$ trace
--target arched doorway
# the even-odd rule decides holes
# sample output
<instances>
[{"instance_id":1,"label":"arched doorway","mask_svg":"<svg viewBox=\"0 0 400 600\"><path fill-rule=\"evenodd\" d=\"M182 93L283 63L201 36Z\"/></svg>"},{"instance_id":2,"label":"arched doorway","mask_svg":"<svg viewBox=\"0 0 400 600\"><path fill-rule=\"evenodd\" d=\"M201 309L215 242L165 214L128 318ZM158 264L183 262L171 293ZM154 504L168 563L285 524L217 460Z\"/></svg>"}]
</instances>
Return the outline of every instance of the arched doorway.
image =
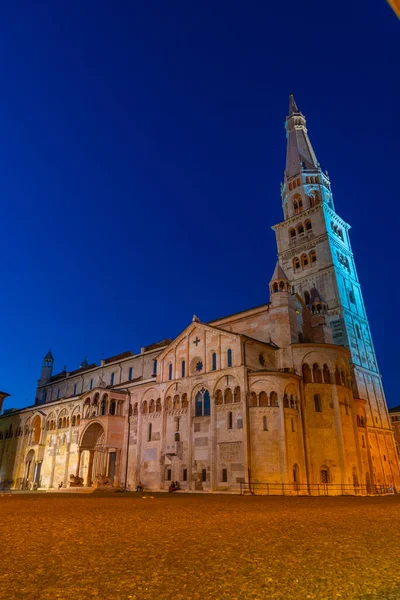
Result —
<instances>
[{"instance_id":1,"label":"arched doorway","mask_svg":"<svg viewBox=\"0 0 400 600\"><path fill-rule=\"evenodd\" d=\"M89 425L83 433L79 446L77 467L76 471L76 475L84 478L84 485L90 487L93 485L95 477L100 476L104 477L109 466L107 463L107 454L105 444L105 432L103 427L99 422L94 422Z\"/></svg>"}]
</instances>

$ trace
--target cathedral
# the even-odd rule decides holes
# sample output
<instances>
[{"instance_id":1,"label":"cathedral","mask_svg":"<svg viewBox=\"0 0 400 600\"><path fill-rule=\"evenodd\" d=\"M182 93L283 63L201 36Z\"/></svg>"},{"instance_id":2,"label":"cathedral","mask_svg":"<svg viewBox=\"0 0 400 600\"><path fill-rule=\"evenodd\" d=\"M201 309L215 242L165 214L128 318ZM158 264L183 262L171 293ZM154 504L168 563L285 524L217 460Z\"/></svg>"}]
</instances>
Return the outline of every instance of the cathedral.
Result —
<instances>
[{"instance_id":1,"label":"cathedral","mask_svg":"<svg viewBox=\"0 0 400 600\"><path fill-rule=\"evenodd\" d=\"M140 481L146 490L167 490L173 480L185 491L238 493L244 489L252 491L274 490L278 493L374 493L378 490L400 491L399 461L349 237L349 226L336 212L328 173L321 170L307 132L306 121L291 95L285 124L287 141L286 164L281 192L283 220L274 226L279 261L271 267L269 302L204 324L196 315L175 340L167 339L142 348L139 353L125 352L90 365L85 359L77 370L53 373L54 358L50 350L44 358L34 406L5 412L0 418L0 487L15 489L39 489L90 488L135 490ZM0 393L0 408L6 393Z\"/></svg>"}]
</instances>

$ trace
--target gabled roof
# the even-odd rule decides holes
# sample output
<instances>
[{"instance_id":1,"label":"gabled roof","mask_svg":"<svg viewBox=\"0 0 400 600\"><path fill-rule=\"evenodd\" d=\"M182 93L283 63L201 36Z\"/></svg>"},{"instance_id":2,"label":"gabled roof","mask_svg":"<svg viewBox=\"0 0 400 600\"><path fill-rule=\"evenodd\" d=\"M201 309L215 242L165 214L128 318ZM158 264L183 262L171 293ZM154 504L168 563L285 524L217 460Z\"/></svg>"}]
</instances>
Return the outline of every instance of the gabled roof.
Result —
<instances>
[{"instance_id":1,"label":"gabled roof","mask_svg":"<svg viewBox=\"0 0 400 600\"><path fill-rule=\"evenodd\" d=\"M157 359L163 359L166 354L170 351L171 347L176 345L187 335L194 329L199 328L218 332L227 335L235 337L241 337L241 334L225 330L218 327L212 326L204 323L198 320L191 322L159 355L158 355Z\"/></svg>"}]
</instances>

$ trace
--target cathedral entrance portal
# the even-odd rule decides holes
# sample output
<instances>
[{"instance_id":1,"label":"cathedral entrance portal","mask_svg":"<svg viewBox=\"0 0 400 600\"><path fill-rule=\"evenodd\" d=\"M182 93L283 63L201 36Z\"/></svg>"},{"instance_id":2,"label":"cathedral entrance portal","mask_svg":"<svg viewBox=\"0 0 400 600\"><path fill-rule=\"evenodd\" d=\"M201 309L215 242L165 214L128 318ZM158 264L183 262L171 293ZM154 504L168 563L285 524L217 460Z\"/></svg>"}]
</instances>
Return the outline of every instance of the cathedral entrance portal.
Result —
<instances>
[{"instance_id":1,"label":"cathedral entrance portal","mask_svg":"<svg viewBox=\"0 0 400 600\"><path fill-rule=\"evenodd\" d=\"M87 427L82 436L78 453L78 460L76 472L77 476L84 476L84 485L90 487L93 485L95 477L101 476L105 476L107 467L105 443L105 433L104 429L100 423L94 422ZM85 472L83 472L84 467L82 459L83 452L88 452L87 463L85 466Z\"/></svg>"}]
</instances>

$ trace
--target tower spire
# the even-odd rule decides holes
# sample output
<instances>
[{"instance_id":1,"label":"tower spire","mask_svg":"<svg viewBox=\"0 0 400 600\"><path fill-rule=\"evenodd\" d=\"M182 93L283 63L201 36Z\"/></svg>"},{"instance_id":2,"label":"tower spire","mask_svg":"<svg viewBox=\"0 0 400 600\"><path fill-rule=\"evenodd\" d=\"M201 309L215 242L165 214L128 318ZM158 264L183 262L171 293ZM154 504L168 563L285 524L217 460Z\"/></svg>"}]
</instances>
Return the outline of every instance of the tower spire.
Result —
<instances>
[{"instance_id":1,"label":"tower spire","mask_svg":"<svg viewBox=\"0 0 400 600\"><path fill-rule=\"evenodd\" d=\"M300 112L297 107L296 102L292 93L289 98L289 116L293 115L294 113L298 113Z\"/></svg>"},{"instance_id":2,"label":"tower spire","mask_svg":"<svg viewBox=\"0 0 400 600\"><path fill-rule=\"evenodd\" d=\"M319 165L307 133L306 120L304 116L299 110L293 95L290 95L289 102L289 114L286 120L285 125L287 136L287 147L286 160L285 181L299 174L304 170L319 171Z\"/></svg>"}]
</instances>

